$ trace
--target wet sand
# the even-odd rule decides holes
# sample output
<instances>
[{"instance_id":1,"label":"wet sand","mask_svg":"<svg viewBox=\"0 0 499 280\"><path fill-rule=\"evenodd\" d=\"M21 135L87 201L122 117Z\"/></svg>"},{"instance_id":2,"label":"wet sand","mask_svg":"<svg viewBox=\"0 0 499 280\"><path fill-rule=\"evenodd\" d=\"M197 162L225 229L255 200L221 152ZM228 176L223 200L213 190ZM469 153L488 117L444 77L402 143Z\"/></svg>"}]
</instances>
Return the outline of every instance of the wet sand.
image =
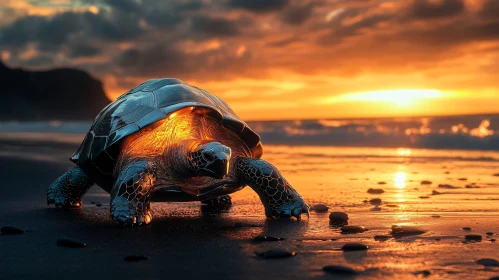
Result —
<instances>
[{"instance_id":1,"label":"wet sand","mask_svg":"<svg viewBox=\"0 0 499 280\"><path fill-rule=\"evenodd\" d=\"M36 142L32 140L16 141L11 140L0 141L0 226L10 225L28 230L24 235L0 235L0 279L60 277L78 279L119 277L153 279L177 278L284 279L351 279L355 277L325 272L321 269L329 264L351 267L360 273L354 279L418 279L429 273L428 279L488 279L499 275L499 267L485 267L474 262L482 258L499 259L499 243L491 240L499 238L499 177L492 175L499 172L499 162L486 158L495 156L469 153L464 161L460 156L446 158L451 152L442 152L442 157L382 157L334 156L335 151L319 154L320 148L288 148L280 146L267 147L265 158L276 164L309 204L324 203L331 207L329 211L348 212L350 225L364 226L370 230L357 234L341 234L340 229L329 224L328 213L311 213L310 219L299 221L266 221L257 196L248 188L232 195L234 205L229 209L218 211L201 207L199 203L153 203L154 217L152 224L144 227L124 228L113 224L108 216L109 196L98 187L93 187L84 199L83 209L64 210L46 206L45 195L48 184L73 165L67 159L77 146L73 143ZM375 235L390 235L392 225L406 225L425 230L425 234L410 236L392 236L384 241L374 240ZM262 259L254 253L278 248L296 252L296 256L284 259ZM87 243L87 247L78 249L57 247L56 240L66 237ZM367 251L342 252L341 247L348 242L360 242L369 246ZM276 242L256 242L251 239L261 234L286 238ZM145 255L149 259L139 262L124 262L126 255ZM467 242L464 237L467 233L482 235L482 242ZM368 194L368 188L382 188L385 192L381 194ZM367 201L379 197L382 201L378 208ZM448 184L457 188L439 188L438 184ZM465 188L474 183L481 188ZM470 227L472 231L464 231L462 227ZM420 184L425 179L432 184ZM431 195L434 190L442 194Z\"/></svg>"}]
</instances>

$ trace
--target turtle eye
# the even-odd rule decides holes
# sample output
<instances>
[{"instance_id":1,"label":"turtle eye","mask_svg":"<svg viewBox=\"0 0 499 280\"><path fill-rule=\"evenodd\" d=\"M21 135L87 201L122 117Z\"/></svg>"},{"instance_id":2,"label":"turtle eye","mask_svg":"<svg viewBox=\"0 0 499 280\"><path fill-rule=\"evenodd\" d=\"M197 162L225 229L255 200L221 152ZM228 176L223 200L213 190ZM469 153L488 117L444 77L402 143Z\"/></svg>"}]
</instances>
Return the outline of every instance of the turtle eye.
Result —
<instances>
[{"instance_id":1,"label":"turtle eye","mask_svg":"<svg viewBox=\"0 0 499 280\"><path fill-rule=\"evenodd\" d=\"M206 153L205 152L204 157L207 161L212 161L214 160L214 156L210 153Z\"/></svg>"}]
</instances>

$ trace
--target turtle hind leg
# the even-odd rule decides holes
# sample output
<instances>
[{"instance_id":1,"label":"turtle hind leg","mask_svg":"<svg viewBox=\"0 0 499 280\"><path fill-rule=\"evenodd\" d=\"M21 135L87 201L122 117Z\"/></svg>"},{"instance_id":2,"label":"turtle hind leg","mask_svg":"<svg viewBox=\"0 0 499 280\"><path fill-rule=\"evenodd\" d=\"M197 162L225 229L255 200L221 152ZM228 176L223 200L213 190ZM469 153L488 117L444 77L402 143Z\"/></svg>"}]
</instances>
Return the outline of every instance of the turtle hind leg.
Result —
<instances>
[{"instance_id":1,"label":"turtle hind leg","mask_svg":"<svg viewBox=\"0 0 499 280\"><path fill-rule=\"evenodd\" d=\"M75 167L65 173L56 180L50 186L47 191L47 205L55 204L56 207L60 206L70 208L77 208L81 207L81 202L84 195L93 184L90 178L78 167Z\"/></svg>"},{"instance_id":2,"label":"turtle hind leg","mask_svg":"<svg viewBox=\"0 0 499 280\"><path fill-rule=\"evenodd\" d=\"M147 162L142 160L138 160L130 163L123 168L115 182L111 194L111 206L110 211L112 219L122 225L134 225L147 224L151 222L152 218L150 207L150 200L152 189L155 183L156 177L155 171L152 165Z\"/></svg>"}]
</instances>

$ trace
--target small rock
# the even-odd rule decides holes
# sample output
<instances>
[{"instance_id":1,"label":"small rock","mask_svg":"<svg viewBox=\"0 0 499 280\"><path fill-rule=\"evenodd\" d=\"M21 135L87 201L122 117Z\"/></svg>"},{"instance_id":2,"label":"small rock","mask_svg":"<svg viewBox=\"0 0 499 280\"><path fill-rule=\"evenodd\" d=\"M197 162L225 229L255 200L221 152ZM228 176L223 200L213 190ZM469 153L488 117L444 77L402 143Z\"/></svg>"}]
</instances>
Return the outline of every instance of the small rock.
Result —
<instances>
[{"instance_id":1,"label":"small rock","mask_svg":"<svg viewBox=\"0 0 499 280\"><path fill-rule=\"evenodd\" d=\"M466 188L470 189L475 188L480 188L482 187L473 184L471 185L466 185Z\"/></svg>"},{"instance_id":2,"label":"small rock","mask_svg":"<svg viewBox=\"0 0 499 280\"><path fill-rule=\"evenodd\" d=\"M457 180L462 181L466 181L469 179L465 178L460 178Z\"/></svg>"},{"instance_id":3,"label":"small rock","mask_svg":"<svg viewBox=\"0 0 499 280\"><path fill-rule=\"evenodd\" d=\"M384 193L384 190L383 189L369 188L367 192L371 194L380 194Z\"/></svg>"},{"instance_id":4,"label":"small rock","mask_svg":"<svg viewBox=\"0 0 499 280\"><path fill-rule=\"evenodd\" d=\"M420 199L429 199L429 196L419 196Z\"/></svg>"},{"instance_id":5,"label":"small rock","mask_svg":"<svg viewBox=\"0 0 499 280\"><path fill-rule=\"evenodd\" d=\"M486 235L493 235L495 233L491 232L486 232Z\"/></svg>"},{"instance_id":6,"label":"small rock","mask_svg":"<svg viewBox=\"0 0 499 280\"><path fill-rule=\"evenodd\" d=\"M331 265L323 267L323 271L325 271L331 273L349 275L355 275L359 273L355 270L351 268L343 266L335 265Z\"/></svg>"},{"instance_id":7,"label":"small rock","mask_svg":"<svg viewBox=\"0 0 499 280\"><path fill-rule=\"evenodd\" d=\"M256 253L257 256L267 259L288 258L296 255L296 252L284 250L282 249L276 249L272 250L269 250L264 252L258 253Z\"/></svg>"},{"instance_id":8,"label":"small rock","mask_svg":"<svg viewBox=\"0 0 499 280\"><path fill-rule=\"evenodd\" d=\"M443 174L451 174L449 173L451 172L447 171Z\"/></svg>"},{"instance_id":9,"label":"small rock","mask_svg":"<svg viewBox=\"0 0 499 280\"><path fill-rule=\"evenodd\" d=\"M439 218L442 216L438 215L431 215L432 218Z\"/></svg>"},{"instance_id":10,"label":"small rock","mask_svg":"<svg viewBox=\"0 0 499 280\"><path fill-rule=\"evenodd\" d=\"M372 211L380 211L383 209L381 207L377 206L374 207L369 210Z\"/></svg>"},{"instance_id":11,"label":"small rock","mask_svg":"<svg viewBox=\"0 0 499 280\"><path fill-rule=\"evenodd\" d=\"M280 241L284 240L284 238L271 236L267 236L259 235L254 238L255 241Z\"/></svg>"},{"instance_id":12,"label":"small rock","mask_svg":"<svg viewBox=\"0 0 499 280\"><path fill-rule=\"evenodd\" d=\"M490 239L491 242L495 242L497 240L495 239Z\"/></svg>"},{"instance_id":13,"label":"small rock","mask_svg":"<svg viewBox=\"0 0 499 280\"><path fill-rule=\"evenodd\" d=\"M20 234L24 234L25 232L24 230L11 226L3 226L0 228L0 232L3 234L9 235Z\"/></svg>"},{"instance_id":14,"label":"small rock","mask_svg":"<svg viewBox=\"0 0 499 280\"><path fill-rule=\"evenodd\" d=\"M463 227L462 230L466 231L470 231L473 230L469 227Z\"/></svg>"},{"instance_id":15,"label":"small rock","mask_svg":"<svg viewBox=\"0 0 499 280\"><path fill-rule=\"evenodd\" d=\"M348 220L349 218L347 214L343 212L332 212L331 214L330 212L329 218L330 222L334 224L343 225L348 223Z\"/></svg>"},{"instance_id":16,"label":"small rock","mask_svg":"<svg viewBox=\"0 0 499 280\"><path fill-rule=\"evenodd\" d=\"M386 182L382 181L378 182L379 185L383 185L388 184Z\"/></svg>"},{"instance_id":17,"label":"small rock","mask_svg":"<svg viewBox=\"0 0 499 280\"><path fill-rule=\"evenodd\" d=\"M374 240L379 241L385 241L393 237L389 235L375 235L374 238Z\"/></svg>"},{"instance_id":18,"label":"small rock","mask_svg":"<svg viewBox=\"0 0 499 280\"><path fill-rule=\"evenodd\" d=\"M435 241L441 241L441 238L435 238Z\"/></svg>"},{"instance_id":19,"label":"small rock","mask_svg":"<svg viewBox=\"0 0 499 280\"><path fill-rule=\"evenodd\" d=\"M392 204L388 204L384 206L392 208L398 208L399 206L400 205Z\"/></svg>"},{"instance_id":20,"label":"small rock","mask_svg":"<svg viewBox=\"0 0 499 280\"><path fill-rule=\"evenodd\" d=\"M499 173L497 173L492 176L499 177Z\"/></svg>"},{"instance_id":21,"label":"small rock","mask_svg":"<svg viewBox=\"0 0 499 280\"><path fill-rule=\"evenodd\" d=\"M484 266L489 267L487 266L499 267L499 261L495 260L497 259L488 258L484 258L476 261L476 263Z\"/></svg>"},{"instance_id":22,"label":"small rock","mask_svg":"<svg viewBox=\"0 0 499 280\"><path fill-rule=\"evenodd\" d=\"M351 225L349 226L344 226L341 228L341 232L344 234L349 234L362 233L368 230L365 227L361 226L355 226Z\"/></svg>"},{"instance_id":23,"label":"small rock","mask_svg":"<svg viewBox=\"0 0 499 280\"><path fill-rule=\"evenodd\" d=\"M402 226L392 225L392 235L396 236L397 237L409 236L416 235L420 235L426 233L427 231L414 227L406 226Z\"/></svg>"},{"instance_id":24,"label":"small rock","mask_svg":"<svg viewBox=\"0 0 499 280\"><path fill-rule=\"evenodd\" d=\"M329 209L329 207L324 204L317 204L313 206L309 209L318 213L324 213L328 211Z\"/></svg>"},{"instance_id":25,"label":"small rock","mask_svg":"<svg viewBox=\"0 0 499 280\"><path fill-rule=\"evenodd\" d=\"M424 180L422 182L421 180L421 185L429 185L433 184L432 181Z\"/></svg>"},{"instance_id":26,"label":"small rock","mask_svg":"<svg viewBox=\"0 0 499 280\"><path fill-rule=\"evenodd\" d=\"M488 279L490 280L499 280L499 276L495 276L497 277L492 277Z\"/></svg>"},{"instance_id":27,"label":"small rock","mask_svg":"<svg viewBox=\"0 0 499 280\"><path fill-rule=\"evenodd\" d=\"M95 204L97 207L101 207L103 205L101 203L97 203Z\"/></svg>"},{"instance_id":28,"label":"small rock","mask_svg":"<svg viewBox=\"0 0 499 280\"><path fill-rule=\"evenodd\" d=\"M443 194L435 190L433 190L432 193L432 195L438 195Z\"/></svg>"},{"instance_id":29,"label":"small rock","mask_svg":"<svg viewBox=\"0 0 499 280\"><path fill-rule=\"evenodd\" d=\"M148 260L148 258L147 256L133 255L129 255L124 257L124 261L131 262L136 262L146 260Z\"/></svg>"},{"instance_id":30,"label":"small rock","mask_svg":"<svg viewBox=\"0 0 499 280\"><path fill-rule=\"evenodd\" d=\"M368 246L364 244L360 243L346 243L346 244L342 246L342 250L345 251L355 251L368 250Z\"/></svg>"},{"instance_id":31,"label":"small rock","mask_svg":"<svg viewBox=\"0 0 499 280\"><path fill-rule=\"evenodd\" d=\"M376 198L369 200L369 203L373 205L380 205L382 204L382 200L379 198Z\"/></svg>"},{"instance_id":32,"label":"small rock","mask_svg":"<svg viewBox=\"0 0 499 280\"><path fill-rule=\"evenodd\" d=\"M481 235L473 234L467 234L469 235L465 235L465 239L468 241L480 241L482 240L482 236Z\"/></svg>"},{"instance_id":33,"label":"small rock","mask_svg":"<svg viewBox=\"0 0 499 280\"><path fill-rule=\"evenodd\" d=\"M460 187L456 187L448 184L439 184L438 186L439 188L450 189L456 189Z\"/></svg>"},{"instance_id":34,"label":"small rock","mask_svg":"<svg viewBox=\"0 0 499 280\"><path fill-rule=\"evenodd\" d=\"M428 270L424 270L422 271L418 271L413 274L418 275L422 275L423 277L427 277L431 275L431 272Z\"/></svg>"},{"instance_id":35,"label":"small rock","mask_svg":"<svg viewBox=\"0 0 499 280\"><path fill-rule=\"evenodd\" d=\"M86 244L82 242L76 240L70 239L64 238L66 239L61 239L57 240L57 244L58 246L74 248L81 248L86 247Z\"/></svg>"}]
</instances>

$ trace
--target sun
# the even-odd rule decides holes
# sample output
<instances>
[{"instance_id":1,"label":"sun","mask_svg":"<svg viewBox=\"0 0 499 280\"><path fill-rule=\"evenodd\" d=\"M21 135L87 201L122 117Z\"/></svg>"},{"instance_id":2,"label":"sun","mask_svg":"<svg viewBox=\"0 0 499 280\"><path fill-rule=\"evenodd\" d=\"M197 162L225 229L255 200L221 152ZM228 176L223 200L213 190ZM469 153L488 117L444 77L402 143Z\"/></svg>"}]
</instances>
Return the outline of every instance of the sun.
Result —
<instances>
[{"instance_id":1,"label":"sun","mask_svg":"<svg viewBox=\"0 0 499 280\"><path fill-rule=\"evenodd\" d=\"M408 107L413 105L419 101L426 99L440 98L444 96L444 95L441 91L432 89L396 89L392 90L380 90L364 92L350 93L328 99L329 102L348 101L380 102L389 103L401 107Z\"/></svg>"}]
</instances>

